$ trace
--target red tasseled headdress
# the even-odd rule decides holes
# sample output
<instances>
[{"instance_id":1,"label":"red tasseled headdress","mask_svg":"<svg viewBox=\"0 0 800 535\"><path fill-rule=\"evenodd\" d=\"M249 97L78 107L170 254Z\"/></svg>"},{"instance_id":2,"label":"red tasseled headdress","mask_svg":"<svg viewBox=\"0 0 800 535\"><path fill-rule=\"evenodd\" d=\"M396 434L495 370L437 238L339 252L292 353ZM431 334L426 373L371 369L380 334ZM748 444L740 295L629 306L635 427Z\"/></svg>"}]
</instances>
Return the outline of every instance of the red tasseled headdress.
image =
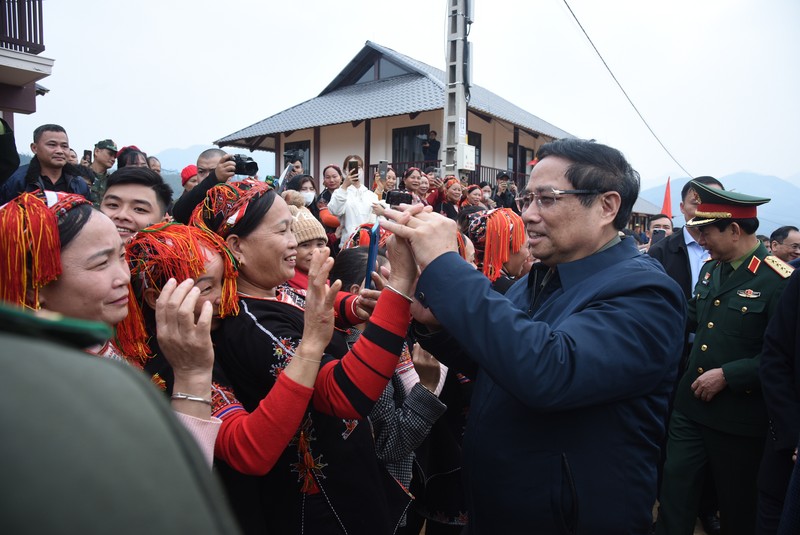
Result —
<instances>
[{"instance_id":1,"label":"red tasseled headdress","mask_svg":"<svg viewBox=\"0 0 800 535\"><path fill-rule=\"evenodd\" d=\"M517 253L525 243L525 231L524 224L520 216L507 207L499 209L477 212L469 215L468 235L475 247L476 264L493 283L501 274L504 263L508 261L511 252Z\"/></svg>"},{"instance_id":2,"label":"red tasseled headdress","mask_svg":"<svg viewBox=\"0 0 800 535\"><path fill-rule=\"evenodd\" d=\"M246 179L238 182L219 184L209 190L203 202L196 207L190 219L190 225L211 231L224 238L228 235L231 229L244 215L250 202L255 199L265 194L271 189L269 185L263 182Z\"/></svg>"},{"instance_id":3,"label":"red tasseled headdress","mask_svg":"<svg viewBox=\"0 0 800 535\"><path fill-rule=\"evenodd\" d=\"M39 309L39 289L57 278L61 273L61 244L58 229L58 218L72 208L81 204L90 204L85 198L79 195L38 191L31 193L23 193L0 208L0 253L3 267L0 271L0 296L4 301L33 309Z\"/></svg>"},{"instance_id":4,"label":"red tasseled headdress","mask_svg":"<svg viewBox=\"0 0 800 535\"><path fill-rule=\"evenodd\" d=\"M224 263L222 291L219 309L220 318L238 314L238 302L236 296L236 282L237 270L234 259L222 239L216 234L199 228L173 223L160 223L139 231L126 248L126 258L130 266L132 279L140 282L143 288L154 288L159 291L170 278L175 278L179 283L188 278L196 278L205 272L205 264L209 259L204 255L203 248L220 254Z\"/></svg>"}]
</instances>

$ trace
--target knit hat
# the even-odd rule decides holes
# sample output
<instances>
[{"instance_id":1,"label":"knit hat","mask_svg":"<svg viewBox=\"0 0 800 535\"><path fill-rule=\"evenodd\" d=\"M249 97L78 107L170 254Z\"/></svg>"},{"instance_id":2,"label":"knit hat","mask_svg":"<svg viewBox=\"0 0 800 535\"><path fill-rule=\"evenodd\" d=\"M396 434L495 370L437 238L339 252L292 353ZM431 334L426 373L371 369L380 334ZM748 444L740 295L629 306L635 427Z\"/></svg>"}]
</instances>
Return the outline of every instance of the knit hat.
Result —
<instances>
[{"instance_id":1,"label":"knit hat","mask_svg":"<svg viewBox=\"0 0 800 535\"><path fill-rule=\"evenodd\" d=\"M501 208L492 210L476 212L468 216L468 225L467 234L475 248L475 258L478 268L493 282L500 276L504 263L508 261L511 252L515 253L519 252L525 241L525 233L524 224L520 216L508 208Z\"/></svg>"},{"instance_id":2,"label":"knit hat","mask_svg":"<svg viewBox=\"0 0 800 535\"><path fill-rule=\"evenodd\" d=\"M308 209L304 208L300 208L290 205L289 208L293 215L292 231L299 245L300 244L316 239L322 239L327 243L328 239L324 228L320 222L314 217Z\"/></svg>"},{"instance_id":3,"label":"knit hat","mask_svg":"<svg viewBox=\"0 0 800 535\"><path fill-rule=\"evenodd\" d=\"M187 181L198 174L198 170L196 165L190 164L183 169L180 174L182 182L182 186L185 186Z\"/></svg>"}]
</instances>

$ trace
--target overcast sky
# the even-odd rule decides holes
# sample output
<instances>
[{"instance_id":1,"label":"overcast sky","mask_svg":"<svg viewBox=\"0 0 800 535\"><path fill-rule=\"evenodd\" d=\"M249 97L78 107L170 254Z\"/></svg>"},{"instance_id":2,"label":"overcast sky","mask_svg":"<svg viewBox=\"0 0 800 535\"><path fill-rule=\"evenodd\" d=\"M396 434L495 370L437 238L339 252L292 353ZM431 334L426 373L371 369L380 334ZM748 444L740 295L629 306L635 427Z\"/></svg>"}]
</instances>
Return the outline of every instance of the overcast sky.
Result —
<instances>
[{"instance_id":1,"label":"overcast sky","mask_svg":"<svg viewBox=\"0 0 800 535\"><path fill-rule=\"evenodd\" d=\"M16 116L18 148L26 152L34 127L47 122L62 124L78 152L109 136L120 145L135 144L149 153L211 142L317 95L369 40L443 69L446 0L405 0L399 3L376 0L303 0L288 2L253 0L139 0L132 2L89 0L44 0L45 56L56 60L52 75L40 82L51 91L37 100L37 114ZM669 2L644 0L570 0L570 6L631 98L668 149L691 175L723 175L742 170L800 180L796 146L800 138L800 72L797 55L800 50L800 3L796 0L673 0ZM475 0L474 22L469 39L474 45L473 81L576 136L595 139L621 149L641 174L644 188L665 182L667 176L687 176L654 140L620 92L561 0Z\"/></svg>"}]
</instances>

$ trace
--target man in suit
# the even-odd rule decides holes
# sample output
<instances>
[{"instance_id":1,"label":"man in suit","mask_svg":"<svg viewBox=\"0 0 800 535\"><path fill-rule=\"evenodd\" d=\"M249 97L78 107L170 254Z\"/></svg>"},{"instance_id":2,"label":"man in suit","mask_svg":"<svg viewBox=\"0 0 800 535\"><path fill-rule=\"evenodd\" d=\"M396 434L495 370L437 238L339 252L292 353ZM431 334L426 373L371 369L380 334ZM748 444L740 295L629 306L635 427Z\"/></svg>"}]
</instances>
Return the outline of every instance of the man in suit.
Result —
<instances>
[{"instance_id":1,"label":"man in suit","mask_svg":"<svg viewBox=\"0 0 800 535\"><path fill-rule=\"evenodd\" d=\"M656 498L656 472L668 401L680 355L686 303L678 285L666 275L656 261L639 253L632 239L621 239L617 232L626 226L639 191L639 176L618 150L589 141L567 138L542 145L520 203L531 253L541 261L503 296L491 289L488 279L458 256L454 222L416 205L404 211L385 210L389 220L381 224L410 243L422 272L416 287L415 334L422 345L460 369L478 369L463 444L464 477L470 534L645 533L652 523L652 506Z\"/></svg>"},{"instance_id":2,"label":"man in suit","mask_svg":"<svg viewBox=\"0 0 800 535\"><path fill-rule=\"evenodd\" d=\"M769 430L759 472L758 489L759 493L757 534L773 534L777 533L789 481L794 465L792 458L800 435L800 338L798 334L800 330L800 272L794 272L781 299L777 314L771 320L765 333L763 350L759 372L769 419ZM799 508L798 495L793 495L792 500L796 502L791 506Z\"/></svg>"},{"instance_id":3,"label":"man in suit","mask_svg":"<svg viewBox=\"0 0 800 535\"><path fill-rule=\"evenodd\" d=\"M757 207L770 200L721 190L693 181L691 185L701 205L686 226L699 229L698 244L708 250L712 260L703 265L694 296L689 303L689 325L696 333L687 368L678 386L670 424L657 527L657 534L692 534L698 508L701 483L706 467L710 466L718 495L722 531L728 534L752 534L755 528L757 494L756 483L766 430L767 419L758 373L764 331L776 308L792 268L769 254L755 235L758 226Z\"/></svg>"}]
</instances>

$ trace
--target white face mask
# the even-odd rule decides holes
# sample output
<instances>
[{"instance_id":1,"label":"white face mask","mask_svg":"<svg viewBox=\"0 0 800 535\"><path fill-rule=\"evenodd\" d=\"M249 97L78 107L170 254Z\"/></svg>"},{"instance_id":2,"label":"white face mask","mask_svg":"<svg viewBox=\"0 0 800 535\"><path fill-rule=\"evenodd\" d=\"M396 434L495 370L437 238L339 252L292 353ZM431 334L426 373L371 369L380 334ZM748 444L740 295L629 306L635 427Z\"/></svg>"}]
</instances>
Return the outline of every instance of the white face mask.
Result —
<instances>
[{"instance_id":1,"label":"white face mask","mask_svg":"<svg viewBox=\"0 0 800 535\"><path fill-rule=\"evenodd\" d=\"M483 199L485 200L489 200L490 196L491 195L487 192L484 192L483 195Z\"/></svg>"},{"instance_id":2,"label":"white face mask","mask_svg":"<svg viewBox=\"0 0 800 535\"><path fill-rule=\"evenodd\" d=\"M307 206L311 204L314 200L316 194L312 191L303 191L301 192L300 192L304 200L305 205Z\"/></svg>"}]
</instances>

